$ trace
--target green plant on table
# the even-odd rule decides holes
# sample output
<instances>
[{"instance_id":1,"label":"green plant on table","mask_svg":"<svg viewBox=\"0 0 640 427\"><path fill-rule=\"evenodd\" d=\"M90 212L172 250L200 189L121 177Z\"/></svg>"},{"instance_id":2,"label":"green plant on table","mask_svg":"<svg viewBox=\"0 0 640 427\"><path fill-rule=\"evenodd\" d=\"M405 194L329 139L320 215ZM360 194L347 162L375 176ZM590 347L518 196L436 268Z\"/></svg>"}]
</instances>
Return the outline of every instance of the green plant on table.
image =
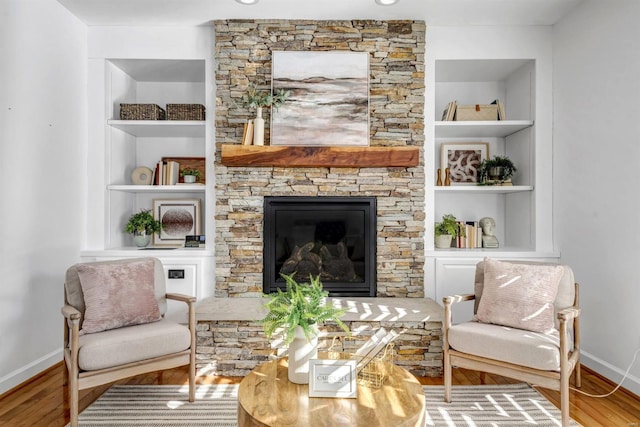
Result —
<instances>
[{"instance_id":1,"label":"green plant on table","mask_svg":"<svg viewBox=\"0 0 640 427\"><path fill-rule=\"evenodd\" d=\"M131 215L126 225L125 230L127 233L134 234L144 234L151 235L154 233L159 233L162 228L161 222L153 217L150 209L144 210L144 209L139 212Z\"/></svg>"},{"instance_id":2,"label":"green plant on table","mask_svg":"<svg viewBox=\"0 0 640 427\"><path fill-rule=\"evenodd\" d=\"M347 309L340 309L325 303L328 292L324 291L319 276L310 276L310 283L298 283L294 278L295 273L289 275L281 274L286 283L286 290L279 289L274 293L266 295L270 300L264 305L269 311L261 322L268 339L282 328L285 343L290 344L293 340L296 327L301 327L308 341L315 333L312 326L321 322L332 321L349 334L349 328L341 320Z\"/></svg>"}]
</instances>

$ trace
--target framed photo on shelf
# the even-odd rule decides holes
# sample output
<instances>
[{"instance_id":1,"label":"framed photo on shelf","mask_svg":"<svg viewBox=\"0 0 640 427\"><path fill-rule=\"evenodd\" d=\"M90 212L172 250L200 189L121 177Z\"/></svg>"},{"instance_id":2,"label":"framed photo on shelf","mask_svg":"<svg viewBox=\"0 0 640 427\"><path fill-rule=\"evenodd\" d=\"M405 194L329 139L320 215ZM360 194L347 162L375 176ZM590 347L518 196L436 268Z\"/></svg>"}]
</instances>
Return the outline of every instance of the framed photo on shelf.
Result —
<instances>
[{"instance_id":1,"label":"framed photo on shelf","mask_svg":"<svg viewBox=\"0 0 640 427\"><path fill-rule=\"evenodd\" d=\"M369 146L369 54L365 52L321 51L274 51L272 59L272 88L274 92L283 90L292 94L281 106L271 109L271 117L270 144L276 146Z\"/></svg>"},{"instance_id":2,"label":"framed photo on shelf","mask_svg":"<svg viewBox=\"0 0 640 427\"><path fill-rule=\"evenodd\" d=\"M357 383L356 360L345 360L313 359L309 361L309 397L357 398Z\"/></svg>"},{"instance_id":3,"label":"framed photo on shelf","mask_svg":"<svg viewBox=\"0 0 640 427\"><path fill-rule=\"evenodd\" d=\"M201 222L200 199L153 199L153 212L154 218L160 221L162 225L162 229L159 234L157 232L153 236L155 246L183 246L187 235L201 235Z\"/></svg>"},{"instance_id":4,"label":"framed photo on shelf","mask_svg":"<svg viewBox=\"0 0 640 427\"><path fill-rule=\"evenodd\" d=\"M489 143L483 142L471 142L467 143L441 143L441 167L443 174L446 168L449 168L451 185L476 185L479 181L479 169L482 161L489 158Z\"/></svg>"}]
</instances>

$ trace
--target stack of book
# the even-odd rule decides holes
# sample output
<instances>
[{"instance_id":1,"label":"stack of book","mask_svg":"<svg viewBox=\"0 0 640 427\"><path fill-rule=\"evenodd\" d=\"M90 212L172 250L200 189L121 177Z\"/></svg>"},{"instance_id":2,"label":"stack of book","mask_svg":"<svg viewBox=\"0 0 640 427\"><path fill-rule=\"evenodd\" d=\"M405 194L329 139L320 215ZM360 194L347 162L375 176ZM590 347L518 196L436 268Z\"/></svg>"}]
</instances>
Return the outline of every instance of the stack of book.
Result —
<instances>
[{"instance_id":1,"label":"stack of book","mask_svg":"<svg viewBox=\"0 0 640 427\"><path fill-rule=\"evenodd\" d=\"M179 163L175 161L159 161L156 165L154 173L154 177L152 181L153 185L176 185L179 180L179 174L180 170Z\"/></svg>"},{"instance_id":2,"label":"stack of book","mask_svg":"<svg viewBox=\"0 0 640 427\"><path fill-rule=\"evenodd\" d=\"M457 120L456 114L457 108L457 101L453 101L449 102L443 112L442 116L441 121L452 121ZM497 106L497 120L506 120L506 116L504 104L498 99L496 99L489 104Z\"/></svg>"},{"instance_id":3,"label":"stack of book","mask_svg":"<svg viewBox=\"0 0 640 427\"><path fill-rule=\"evenodd\" d=\"M456 248L482 248L482 229L479 225L478 221L458 221L458 226L461 232L458 235L456 242Z\"/></svg>"}]
</instances>

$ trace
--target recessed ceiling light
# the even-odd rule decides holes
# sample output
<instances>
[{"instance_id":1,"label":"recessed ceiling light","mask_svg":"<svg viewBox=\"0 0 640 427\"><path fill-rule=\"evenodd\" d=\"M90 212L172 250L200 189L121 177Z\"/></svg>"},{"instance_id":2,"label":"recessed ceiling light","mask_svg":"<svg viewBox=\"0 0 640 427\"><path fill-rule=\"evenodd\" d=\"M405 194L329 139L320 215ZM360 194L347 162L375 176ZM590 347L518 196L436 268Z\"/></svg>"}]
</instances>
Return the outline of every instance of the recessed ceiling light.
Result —
<instances>
[{"instance_id":1,"label":"recessed ceiling light","mask_svg":"<svg viewBox=\"0 0 640 427\"><path fill-rule=\"evenodd\" d=\"M257 0L235 0L239 3L245 5L252 5L257 3L259 1Z\"/></svg>"},{"instance_id":2,"label":"recessed ceiling light","mask_svg":"<svg viewBox=\"0 0 640 427\"><path fill-rule=\"evenodd\" d=\"M387 6L395 4L400 0L375 0L375 1L378 5Z\"/></svg>"}]
</instances>

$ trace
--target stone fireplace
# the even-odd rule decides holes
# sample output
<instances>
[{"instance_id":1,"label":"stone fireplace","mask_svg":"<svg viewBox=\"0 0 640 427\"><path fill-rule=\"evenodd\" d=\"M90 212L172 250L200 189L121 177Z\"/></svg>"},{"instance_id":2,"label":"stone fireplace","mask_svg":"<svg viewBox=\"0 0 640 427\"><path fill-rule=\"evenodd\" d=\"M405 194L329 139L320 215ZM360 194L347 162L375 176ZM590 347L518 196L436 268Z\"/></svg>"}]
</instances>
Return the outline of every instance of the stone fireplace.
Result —
<instances>
[{"instance_id":1,"label":"stone fireplace","mask_svg":"<svg viewBox=\"0 0 640 427\"><path fill-rule=\"evenodd\" d=\"M331 274L371 278L361 296L341 296L345 285L354 283L338 279L333 299L351 308L343 319L354 334L367 335L382 327L403 333L396 343L396 362L417 375L434 376L442 374L441 306L424 296L424 221L425 217L424 132L424 80L425 22L358 20L342 21L226 20L215 22L215 63L216 85L215 233L216 269L215 297L198 306L197 358L199 370L224 375L243 375L276 353L257 320L264 316L262 295L267 283L264 276L275 277L288 260L294 270L312 249L304 236L299 243L292 235L313 235L311 244L319 253L326 240L325 259L342 259L345 252L351 264L333 264ZM418 148L419 165L403 166L383 162L364 166L358 154L332 162L333 154L324 163L294 167L281 159L276 163L261 162L258 167L250 162L222 163L222 147L241 143L244 125L254 112L242 107L241 99L249 82L268 90L271 80L271 53L275 50L337 50L369 53L369 147L388 152L405 148ZM298 229L288 234L289 241L273 248L279 263L266 264L265 241L275 232L264 226L270 200L368 199L376 202L370 237L362 236L364 247L351 233L355 227L349 217L340 219L328 212L320 224L316 219L311 227L309 218L299 213L285 220ZM356 266L362 257L357 251L368 252L372 259L367 270ZM325 341L337 330L333 324L320 327ZM269 113L265 110L265 142L269 142ZM264 161L266 151L253 146L252 151ZM288 245L292 252L284 253Z\"/></svg>"}]
</instances>

